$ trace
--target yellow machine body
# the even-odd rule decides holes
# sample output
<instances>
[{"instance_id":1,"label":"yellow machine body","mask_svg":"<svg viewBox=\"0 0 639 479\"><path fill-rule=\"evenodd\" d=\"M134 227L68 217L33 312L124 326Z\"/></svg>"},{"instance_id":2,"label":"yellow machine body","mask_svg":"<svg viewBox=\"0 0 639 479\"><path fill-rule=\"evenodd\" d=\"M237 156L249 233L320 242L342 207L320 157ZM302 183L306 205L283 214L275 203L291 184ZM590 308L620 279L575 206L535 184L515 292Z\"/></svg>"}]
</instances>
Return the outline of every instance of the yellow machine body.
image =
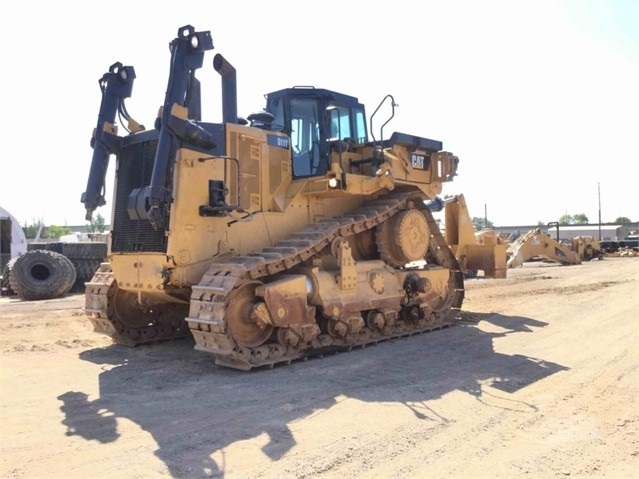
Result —
<instances>
[{"instance_id":1,"label":"yellow machine body","mask_svg":"<svg viewBox=\"0 0 639 479\"><path fill-rule=\"evenodd\" d=\"M84 201L88 215L103 203L101 178L110 154L116 156L116 177L109 256L86 287L86 313L97 332L108 334L115 342L132 345L186 336L194 337L196 349L212 355L218 364L240 369L268 366L326 352L446 327L457 321L464 296L464 271L482 269L488 277L504 277L503 246L488 238L476 240L463 196L446 206L446 235L442 234L429 206L457 174L459 159L435 140L394 132L389 139L367 140L364 106L353 97L321 89L295 87L268 94L266 110L242 120L234 112L233 68L218 54L212 64L223 77L224 121L218 125L201 122L198 103L199 84L193 74L212 45L209 32L198 32L186 25L171 44L172 71L165 102L151 131L128 117L130 135L118 136L114 121L116 111L127 113L121 102L130 94L133 69L115 63L102 80L103 104L92 142L95 151Z\"/></svg>"}]
</instances>

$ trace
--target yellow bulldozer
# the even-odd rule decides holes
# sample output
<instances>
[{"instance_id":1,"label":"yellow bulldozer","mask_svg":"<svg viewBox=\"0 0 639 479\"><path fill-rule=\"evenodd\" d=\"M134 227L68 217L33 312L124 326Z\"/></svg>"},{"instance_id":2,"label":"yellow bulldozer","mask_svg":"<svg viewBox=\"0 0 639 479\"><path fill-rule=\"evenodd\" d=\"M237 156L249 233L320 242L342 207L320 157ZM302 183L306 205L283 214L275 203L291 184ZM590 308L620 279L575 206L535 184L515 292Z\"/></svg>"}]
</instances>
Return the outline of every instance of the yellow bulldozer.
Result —
<instances>
[{"instance_id":1,"label":"yellow bulldozer","mask_svg":"<svg viewBox=\"0 0 639 479\"><path fill-rule=\"evenodd\" d=\"M93 153L86 190L82 197L87 219L104 203L105 177L111 155L116 157L116 174L108 258L86 286L85 312L97 332L107 334L117 343L133 345L193 335L196 349L212 356L217 364L247 370L445 327L457 321L464 296L464 274L455 253L465 248L465 257L473 257L472 248L456 242L454 250L430 211L445 183L454 180L460 161L438 141L396 131L386 139L383 128L394 115L397 103L387 94L368 121L364 105L356 97L315 87L291 87L267 94L265 108L244 118L237 115L236 70L220 53L211 62L221 78L222 124L201 120L201 87L196 73L213 44L211 33L183 26L170 44L171 64L166 94L153 128L147 130L130 116L123 102L131 95L136 70L117 61L99 81L103 99L91 142ZM389 117L376 131L373 119L384 104ZM463 201L449 220L453 226L468 212ZM116 115L127 134L119 136Z\"/></svg>"}]
</instances>

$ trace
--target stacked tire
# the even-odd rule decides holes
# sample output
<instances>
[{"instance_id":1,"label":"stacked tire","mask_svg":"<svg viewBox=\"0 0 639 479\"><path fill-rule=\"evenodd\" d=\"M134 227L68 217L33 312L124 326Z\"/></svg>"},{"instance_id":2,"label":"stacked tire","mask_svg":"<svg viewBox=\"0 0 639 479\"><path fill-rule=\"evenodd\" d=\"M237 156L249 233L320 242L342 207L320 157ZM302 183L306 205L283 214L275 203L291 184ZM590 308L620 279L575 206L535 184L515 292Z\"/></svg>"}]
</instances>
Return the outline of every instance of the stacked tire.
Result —
<instances>
[{"instance_id":1,"label":"stacked tire","mask_svg":"<svg viewBox=\"0 0 639 479\"><path fill-rule=\"evenodd\" d=\"M7 266L11 265L7 273L9 288L23 300L40 300L56 298L70 291L77 279L77 272L72 262L62 254L54 251L42 250L30 250L13 260ZM3 271L3 281L5 276Z\"/></svg>"},{"instance_id":2,"label":"stacked tire","mask_svg":"<svg viewBox=\"0 0 639 479\"><path fill-rule=\"evenodd\" d=\"M62 253L61 249L62 249L62 242L34 242L27 244L27 251L38 250L42 250L53 251L57 253Z\"/></svg>"},{"instance_id":3,"label":"stacked tire","mask_svg":"<svg viewBox=\"0 0 639 479\"><path fill-rule=\"evenodd\" d=\"M75 268L77 275L75 282L71 289L71 292L82 293L85 291L85 283L92 279L95 272L106 259L108 254L107 248L107 243L101 242L81 242L77 243L60 243L60 253L69 259Z\"/></svg>"},{"instance_id":4,"label":"stacked tire","mask_svg":"<svg viewBox=\"0 0 639 479\"><path fill-rule=\"evenodd\" d=\"M9 278L10 278L11 271L15 262L17 258L11 258L7 263L3 269L2 274L2 278L0 281L0 294L4 296L10 296L15 294L11 287Z\"/></svg>"},{"instance_id":5,"label":"stacked tire","mask_svg":"<svg viewBox=\"0 0 639 479\"><path fill-rule=\"evenodd\" d=\"M1 294L6 295L16 294L23 299L50 299L69 292L74 293L85 293L85 283L90 281L102 262L106 261L108 253L107 242L39 242L27 244L27 260L21 260L22 256L13 259L4 267L1 284ZM69 274L73 274L73 280L69 289L59 287L57 283L60 275L70 278ZM12 272L19 260L24 263L18 276L22 279L15 278L12 282ZM50 289L48 295L39 290L39 286ZM72 266L73 272L68 271L69 262ZM18 286L19 281L24 283L23 287ZM61 272L53 271L62 268Z\"/></svg>"}]
</instances>

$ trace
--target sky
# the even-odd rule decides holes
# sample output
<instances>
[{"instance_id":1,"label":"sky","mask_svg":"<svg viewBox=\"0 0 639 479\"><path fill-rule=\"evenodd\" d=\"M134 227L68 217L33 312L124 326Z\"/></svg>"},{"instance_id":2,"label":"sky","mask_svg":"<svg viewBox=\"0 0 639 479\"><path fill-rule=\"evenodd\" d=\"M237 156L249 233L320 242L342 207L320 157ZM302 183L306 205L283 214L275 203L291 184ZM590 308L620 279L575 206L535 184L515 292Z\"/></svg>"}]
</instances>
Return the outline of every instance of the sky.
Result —
<instances>
[{"instance_id":1,"label":"sky","mask_svg":"<svg viewBox=\"0 0 639 479\"><path fill-rule=\"evenodd\" d=\"M566 215L585 214L591 223L612 222L621 215L639 222L639 1L531 1L426 1L388 0L206 1L118 0L66 1L0 0L0 204L24 226L41 220L47 225L85 225L85 211L80 199L85 190L92 154L90 138L96 124L101 97L98 81L115 61L134 66L137 76L126 108L135 120L151 128L166 91L170 55L168 46L180 27L191 24L197 31L210 30L216 49L208 52L198 76L203 84L203 120L221 122L221 80L212 67L212 57L220 52L237 70L238 113L241 117L263 109L265 93L298 85L313 85L358 97L370 116L384 96L391 94L399 105L391 122L384 128L384 137L395 131L438 140L460 160L457 178L444 186L443 195L464 194L471 216L485 217L496 226L545 224ZM107 181L107 205L96 211L109 220L111 216L114 160L112 156Z\"/></svg>"}]
</instances>

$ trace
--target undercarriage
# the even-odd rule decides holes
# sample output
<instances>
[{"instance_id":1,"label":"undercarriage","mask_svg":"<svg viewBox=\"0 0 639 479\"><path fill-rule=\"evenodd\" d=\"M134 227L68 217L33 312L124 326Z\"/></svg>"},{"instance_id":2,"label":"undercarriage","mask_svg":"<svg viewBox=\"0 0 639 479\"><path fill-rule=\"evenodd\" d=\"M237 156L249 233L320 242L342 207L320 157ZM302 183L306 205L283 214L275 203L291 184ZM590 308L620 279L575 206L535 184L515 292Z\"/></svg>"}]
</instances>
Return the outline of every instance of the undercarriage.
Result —
<instances>
[{"instance_id":1,"label":"undercarriage","mask_svg":"<svg viewBox=\"0 0 639 479\"><path fill-rule=\"evenodd\" d=\"M183 301L145 305L136 294L119 289L108 264L104 264L87 286L86 312L96 331L107 334L116 342L131 345L193 335L197 349L213 356L217 364L243 370L278 364L437 329L451 325L458 319L464 295L463 275L430 210L424 206L423 199L406 194L394 193L367 201L356 211L308 225L288 238L260 251L212 263L200 282L190 289L190 298Z\"/></svg>"}]
</instances>

